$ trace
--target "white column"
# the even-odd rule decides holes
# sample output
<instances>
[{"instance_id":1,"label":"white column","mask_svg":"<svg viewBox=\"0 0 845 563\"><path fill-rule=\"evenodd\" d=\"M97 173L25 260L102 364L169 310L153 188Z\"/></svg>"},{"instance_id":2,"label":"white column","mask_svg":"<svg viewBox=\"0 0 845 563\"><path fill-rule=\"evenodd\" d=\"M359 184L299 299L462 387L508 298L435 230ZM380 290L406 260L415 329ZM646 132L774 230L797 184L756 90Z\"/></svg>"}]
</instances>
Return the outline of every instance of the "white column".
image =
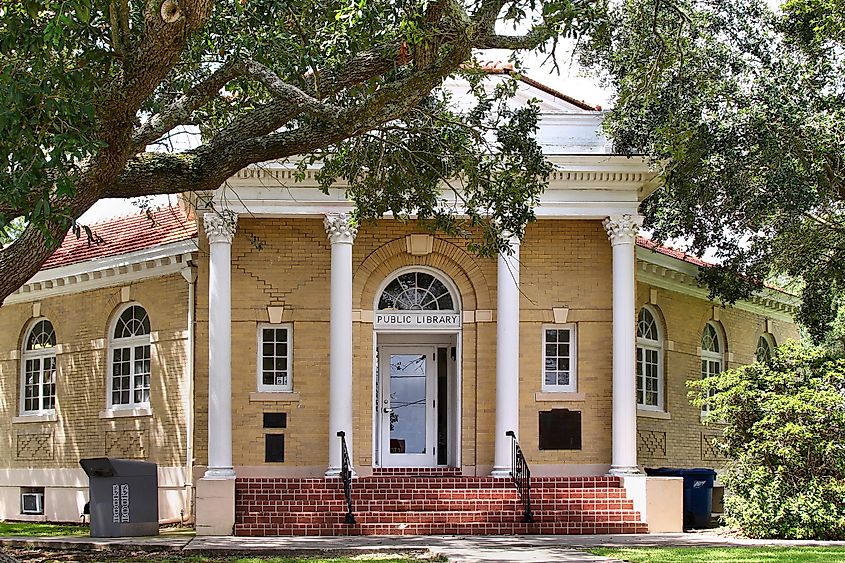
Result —
<instances>
[{"instance_id":1,"label":"white column","mask_svg":"<svg viewBox=\"0 0 845 563\"><path fill-rule=\"evenodd\" d=\"M237 223L237 215L225 212L207 212L203 217L205 230L210 246L209 279L209 375L208 388L209 394L208 417L208 466L204 479L235 479L232 457L231 359L231 246Z\"/></svg>"},{"instance_id":2,"label":"white column","mask_svg":"<svg viewBox=\"0 0 845 563\"><path fill-rule=\"evenodd\" d=\"M496 418L494 448L494 463L492 477L509 477L511 469L511 439L505 434L511 430L519 437L519 310L519 257L520 239L504 231L503 236L510 246L512 253L500 252L498 256L497 277L497 331L496 354Z\"/></svg>"},{"instance_id":3,"label":"white column","mask_svg":"<svg viewBox=\"0 0 845 563\"><path fill-rule=\"evenodd\" d=\"M616 475L636 474L640 472L637 463L636 372L636 348L635 269L635 247L637 233L642 224L642 216L625 214L611 216L603 222L612 246L613 325L612 396L612 456L610 473Z\"/></svg>"},{"instance_id":4,"label":"white column","mask_svg":"<svg viewBox=\"0 0 845 563\"><path fill-rule=\"evenodd\" d=\"M352 460L353 426L352 409L353 396L352 381L353 339L352 332L352 246L358 228L347 214L332 214L325 217L324 225L331 244L330 321L329 430L329 465L326 473L327 477L338 476L341 468L341 445L337 433L344 430L350 458Z\"/></svg>"}]
</instances>

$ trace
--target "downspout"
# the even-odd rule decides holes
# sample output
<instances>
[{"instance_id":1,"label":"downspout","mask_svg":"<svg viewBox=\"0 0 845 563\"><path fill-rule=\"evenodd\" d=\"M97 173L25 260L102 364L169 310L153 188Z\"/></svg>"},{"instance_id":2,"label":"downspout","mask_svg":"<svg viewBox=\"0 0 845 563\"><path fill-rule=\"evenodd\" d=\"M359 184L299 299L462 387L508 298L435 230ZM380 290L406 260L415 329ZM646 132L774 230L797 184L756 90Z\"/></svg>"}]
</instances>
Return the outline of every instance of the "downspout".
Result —
<instances>
[{"instance_id":1,"label":"downspout","mask_svg":"<svg viewBox=\"0 0 845 563\"><path fill-rule=\"evenodd\" d=\"M195 369L195 310L196 306L195 291L197 275L196 265L189 261L189 267L184 268L181 272L188 285L187 322L188 340L186 348L186 371L187 377L184 404L186 416L186 480L185 484L187 500L187 506L183 510L182 521L193 521L194 509L194 480L193 476L194 456L194 391Z\"/></svg>"}]
</instances>

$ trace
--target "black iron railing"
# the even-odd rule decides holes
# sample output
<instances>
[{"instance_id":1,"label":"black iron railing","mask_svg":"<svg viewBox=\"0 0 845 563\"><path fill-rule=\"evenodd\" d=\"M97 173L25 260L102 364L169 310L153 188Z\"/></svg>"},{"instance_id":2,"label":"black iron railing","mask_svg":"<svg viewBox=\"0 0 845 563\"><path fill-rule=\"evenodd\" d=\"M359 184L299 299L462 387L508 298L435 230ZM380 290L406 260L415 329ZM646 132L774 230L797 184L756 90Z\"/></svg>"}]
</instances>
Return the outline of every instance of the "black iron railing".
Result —
<instances>
[{"instance_id":1,"label":"black iron railing","mask_svg":"<svg viewBox=\"0 0 845 563\"><path fill-rule=\"evenodd\" d=\"M352 492L351 494L352 480L352 470L344 431L339 431L336 435L340 438L342 459L340 477L342 478L345 498L347 506L347 511L345 517L345 523L350 524L355 524L355 518L353 513Z\"/></svg>"},{"instance_id":2,"label":"black iron railing","mask_svg":"<svg viewBox=\"0 0 845 563\"><path fill-rule=\"evenodd\" d=\"M511 438L512 451L511 476L519 496L524 508L523 521L529 523L534 521L534 517L531 506L531 472L529 467L520 447L515 434L513 431L507 431L505 434Z\"/></svg>"}]
</instances>

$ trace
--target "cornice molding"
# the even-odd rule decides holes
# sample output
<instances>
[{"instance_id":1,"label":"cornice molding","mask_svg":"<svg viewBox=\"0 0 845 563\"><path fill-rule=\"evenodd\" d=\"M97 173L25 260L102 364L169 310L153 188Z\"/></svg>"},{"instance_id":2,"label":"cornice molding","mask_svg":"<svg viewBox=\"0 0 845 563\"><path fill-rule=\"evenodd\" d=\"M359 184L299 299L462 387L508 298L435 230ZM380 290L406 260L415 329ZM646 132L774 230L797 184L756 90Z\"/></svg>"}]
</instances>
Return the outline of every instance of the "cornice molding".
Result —
<instances>
[{"instance_id":1,"label":"cornice molding","mask_svg":"<svg viewBox=\"0 0 845 563\"><path fill-rule=\"evenodd\" d=\"M41 271L3 301L3 305L35 301L43 298L76 293L119 285L124 285L131 282L178 273L196 258L197 246L197 239L186 240L129 253L76 263L61 267Z\"/></svg>"},{"instance_id":2,"label":"cornice molding","mask_svg":"<svg viewBox=\"0 0 845 563\"><path fill-rule=\"evenodd\" d=\"M680 260L638 247L637 256L636 278L639 282L702 299L709 300L709 290L699 285L697 277L699 267ZM786 322L794 322L794 318L801 300L796 296L768 288L764 288L748 299L737 301L732 307Z\"/></svg>"}]
</instances>

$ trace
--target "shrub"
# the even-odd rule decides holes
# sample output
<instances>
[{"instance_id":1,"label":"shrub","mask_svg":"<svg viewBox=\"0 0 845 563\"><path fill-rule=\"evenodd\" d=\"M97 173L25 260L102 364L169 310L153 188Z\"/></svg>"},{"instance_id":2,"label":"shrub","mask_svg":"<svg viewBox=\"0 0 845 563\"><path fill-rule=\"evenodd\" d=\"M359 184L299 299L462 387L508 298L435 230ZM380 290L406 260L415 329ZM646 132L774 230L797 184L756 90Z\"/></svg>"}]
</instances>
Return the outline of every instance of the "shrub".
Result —
<instances>
[{"instance_id":1,"label":"shrub","mask_svg":"<svg viewBox=\"0 0 845 563\"><path fill-rule=\"evenodd\" d=\"M751 537L810 539L845 539L845 359L835 357L825 350L791 343L779 348L771 360L726 371L717 376L690 383L692 403L710 410L704 422L724 426L723 436L716 444L729 460L721 477L729 493L725 499L726 522Z\"/></svg>"}]
</instances>

